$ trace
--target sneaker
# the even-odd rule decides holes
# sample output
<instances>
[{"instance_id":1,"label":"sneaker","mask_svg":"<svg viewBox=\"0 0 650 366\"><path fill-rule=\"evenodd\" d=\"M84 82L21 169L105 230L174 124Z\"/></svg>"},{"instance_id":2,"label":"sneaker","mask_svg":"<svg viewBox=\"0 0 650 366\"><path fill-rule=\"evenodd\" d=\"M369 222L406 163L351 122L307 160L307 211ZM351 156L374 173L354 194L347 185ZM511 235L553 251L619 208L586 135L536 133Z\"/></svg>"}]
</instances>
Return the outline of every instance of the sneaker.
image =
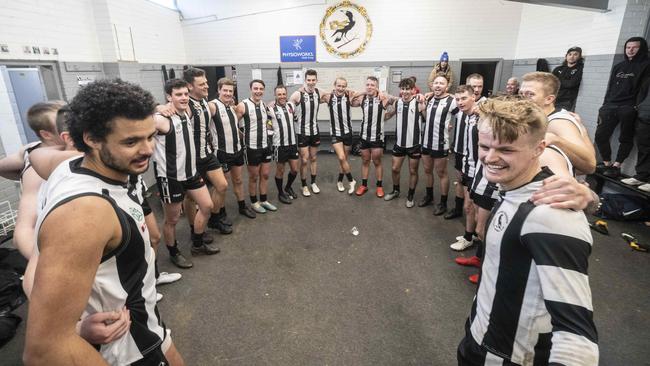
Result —
<instances>
[{"instance_id":1,"label":"sneaker","mask_svg":"<svg viewBox=\"0 0 650 366\"><path fill-rule=\"evenodd\" d=\"M459 257L455 258L455 262L460 265L465 266L471 266L479 268L481 267L481 260L476 256L472 256L468 258L466 257Z\"/></svg>"},{"instance_id":2,"label":"sneaker","mask_svg":"<svg viewBox=\"0 0 650 366\"><path fill-rule=\"evenodd\" d=\"M233 224L232 220L226 215L228 214L222 214L224 215L220 216L219 221L224 225L228 226L232 226Z\"/></svg>"},{"instance_id":3,"label":"sneaker","mask_svg":"<svg viewBox=\"0 0 650 366\"><path fill-rule=\"evenodd\" d=\"M345 190L345 189L344 185L342 181L337 181L336 186L337 186L337 190L340 192L346 191Z\"/></svg>"},{"instance_id":4,"label":"sneaker","mask_svg":"<svg viewBox=\"0 0 650 366\"><path fill-rule=\"evenodd\" d=\"M283 192L278 195L278 199L281 203L286 204L292 204L291 197L286 193Z\"/></svg>"},{"instance_id":5,"label":"sneaker","mask_svg":"<svg viewBox=\"0 0 650 366\"><path fill-rule=\"evenodd\" d=\"M311 188L314 194L316 194L320 193L320 189L319 188L316 184L317 183L311 183Z\"/></svg>"},{"instance_id":6,"label":"sneaker","mask_svg":"<svg viewBox=\"0 0 650 366\"><path fill-rule=\"evenodd\" d=\"M350 195L354 194L356 182L357 181L353 180L352 181L348 183L348 189L347 193Z\"/></svg>"},{"instance_id":7,"label":"sneaker","mask_svg":"<svg viewBox=\"0 0 650 366\"><path fill-rule=\"evenodd\" d=\"M174 256L170 255L170 260L173 264L179 268L184 269L188 269L193 267L193 263L179 252Z\"/></svg>"},{"instance_id":8,"label":"sneaker","mask_svg":"<svg viewBox=\"0 0 650 366\"><path fill-rule=\"evenodd\" d=\"M232 226L225 225L221 220L214 220L211 222L209 221L207 226L211 229L214 229L220 232L220 234L227 235L232 233L233 231ZM204 237L203 241L208 244L212 243L213 241L212 237L206 234L204 236Z\"/></svg>"},{"instance_id":9,"label":"sneaker","mask_svg":"<svg viewBox=\"0 0 650 366\"><path fill-rule=\"evenodd\" d=\"M609 165L605 165L605 164L601 162L596 165L596 172L601 174L611 166Z\"/></svg>"},{"instance_id":10,"label":"sneaker","mask_svg":"<svg viewBox=\"0 0 650 366\"><path fill-rule=\"evenodd\" d=\"M295 192L291 187L286 187L285 190L286 194L293 200L297 199L298 197L298 196Z\"/></svg>"},{"instance_id":11,"label":"sneaker","mask_svg":"<svg viewBox=\"0 0 650 366\"><path fill-rule=\"evenodd\" d=\"M468 277L469 281L474 284L478 284L479 278L480 278L479 274L475 274Z\"/></svg>"},{"instance_id":12,"label":"sneaker","mask_svg":"<svg viewBox=\"0 0 650 366\"><path fill-rule=\"evenodd\" d=\"M434 208L433 215L435 216L439 216L443 214L447 211L447 208L445 204L439 203L438 205L437 203L435 210Z\"/></svg>"},{"instance_id":13,"label":"sneaker","mask_svg":"<svg viewBox=\"0 0 650 366\"><path fill-rule=\"evenodd\" d=\"M400 191L395 191L395 190L385 195L384 198L385 201L389 201L393 199L398 198L400 194ZM379 198L379 193L378 196Z\"/></svg>"},{"instance_id":14,"label":"sneaker","mask_svg":"<svg viewBox=\"0 0 650 366\"><path fill-rule=\"evenodd\" d=\"M430 205L433 204L433 198L428 196L426 196L418 203L418 207L425 207Z\"/></svg>"},{"instance_id":15,"label":"sneaker","mask_svg":"<svg viewBox=\"0 0 650 366\"><path fill-rule=\"evenodd\" d=\"M172 283L177 281L181 279L182 275L180 273L176 273L160 272L158 277L156 280L156 285L160 285Z\"/></svg>"},{"instance_id":16,"label":"sneaker","mask_svg":"<svg viewBox=\"0 0 650 366\"><path fill-rule=\"evenodd\" d=\"M162 300L163 296L164 295L160 293L156 293L156 302L158 302Z\"/></svg>"},{"instance_id":17,"label":"sneaker","mask_svg":"<svg viewBox=\"0 0 650 366\"><path fill-rule=\"evenodd\" d=\"M618 178L620 175L620 167L613 166L609 166L603 173L603 175L610 178Z\"/></svg>"},{"instance_id":18,"label":"sneaker","mask_svg":"<svg viewBox=\"0 0 650 366\"><path fill-rule=\"evenodd\" d=\"M650 183L646 183L639 186L638 187L639 190L650 193Z\"/></svg>"},{"instance_id":19,"label":"sneaker","mask_svg":"<svg viewBox=\"0 0 650 366\"><path fill-rule=\"evenodd\" d=\"M451 249L457 251L463 251L469 248L473 245L473 242L467 240L463 237L459 237L456 242L452 243L450 246Z\"/></svg>"},{"instance_id":20,"label":"sneaker","mask_svg":"<svg viewBox=\"0 0 650 366\"><path fill-rule=\"evenodd\" d=\"M191 250L191 254L196 255L201 254L212 255L216 254L220 252L220 249L214 244L206 244L204 243L200 246L198 246L192 245Z\"/></svg>"},{"instance_id":21,"label":"sneaker","mask_svg":"<svg viewBox=\"0 0 650 366\"><path fill-rule=\"evenodd\" d=\"M240 208L239 211L240 214L252 219L256 218L256 213L247 205L243 207L245 208Z\"/></svg>"},{"instance_id":22,"label":"sneaker","mask_svg":"<svg viewBox=\"0 0 650 366\"><path fill-rule=\"evenodd\" d=\"M414 206L414 201L412 198L411 200L407 199L406 203L406 207L409 208L415 207Z\"/></svg>"},{"instance_id":23,"label":"sneaker","mask_svg":"<svg viewBox=\"0 0 650 366\"><path fill-rule=\"evenodd\" d=\"M266 209L263 207L262 206L260 202L259 201L254 203L251 206L252 210L256 212L257 213L262 214L266 213Z\"/></svg>"},{"instance_id":24,"label":"sneaker","mask_svg":"<svg viewBox=\"0 0 650 366\"><path fill-rule=\"evenodd\" d=\"M357 189L355 193L357 196L361 196L365 194L368 190L368 187L363 185L360 185Z\"/></svg>"},{"instance_id":25,"label":"sneaker","mask_svg":"<svg viewBox=\"0 0 650 366\"><path fill-rule=\"evenodd\" d=\"M460 217L464 216L463 215L462 211L454 209L446 213L444 216L444 219L448 220L453 219Z\"/></svg>"},{"instance_id":26,"label":"sneaker","mask_svg":"<svg viewBox=\"0 0 650 366\"><path fill-rule=\"evenodd\" d=\"M213 242L214 240L212 236L209 233L205 232L203 236L203 242L207 244L209 244ZM232 233L232 229L230 229L231 231Z\"/></svg>"},{"instance_id":27,"label":"sneaker","mask_svg":"<svg viewBox=\"0 0 650 366\"><path fill-rule=\"evenodd\" d=\"M277 211L277 207L272 204L271 203L267 201L264 201L260 203L262 207L268 211Z\"/></svg>"},{"instance_id":28,"label":"sneaker","mask_svg":"<svg viewBox=\"0 0 650 366\"><path fill-rule=\"evenodd\" d=\"M637 178L631 177L630 178L622 179L621 182L627 185L636 186L643 185L644 183L645 182L635 179Z\"/></svg>"},{"instance_id":29,"label":"sneaker","mask_svg":"<svg viewBox=\"0 0 650 366\"><path fill-rule=\"evenodd\" d=\"M312 196L311 195L311 194L309 190L308 186L302 186L302 195L306 197Z\"/></svg>"},{"instance_id":30,"label":"sneaker","mask_svg":"<svg viewBox=\"0 0 650 366\"><path fill-rule=\"evenodd\" d=\"M384 187L377 187L376 190L376 196L379 198L383 198L385 195L383 188Z\"/></svg>"}]
</instances>

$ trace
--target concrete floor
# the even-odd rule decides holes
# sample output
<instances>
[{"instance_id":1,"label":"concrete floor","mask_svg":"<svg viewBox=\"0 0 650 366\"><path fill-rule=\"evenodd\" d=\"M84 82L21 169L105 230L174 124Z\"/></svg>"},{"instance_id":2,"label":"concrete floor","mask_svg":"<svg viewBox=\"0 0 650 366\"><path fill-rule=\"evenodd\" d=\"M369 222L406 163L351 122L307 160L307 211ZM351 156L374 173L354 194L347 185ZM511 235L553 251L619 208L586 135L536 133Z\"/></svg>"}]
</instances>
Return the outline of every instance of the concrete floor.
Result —
<instances>
[{"instance_id":1,"label":"concrete floor","mask_svg":"<svg viewBox=\"0 0 650 366\"><path fill-rule=\"evenodd\" d=\"M462 220L447 221L433 216L431 207L406 209L404 196L387 203L374 196L374 178L370 180L371 191L362 198L337 192L335 186L337 164L334 154L320 154L318 183L323 193L307 198L301 197L289 206L281 205L278 212L260 215L254 220L239 216L232 192L227 196L227 208L236 232L229 236L214 235L222 250L220 254L210 257L194 257L195 268L182 271L183 280L158 288L165 298L158 304L163 318L172 331L172 338L189 365L456 365L456 347L463 335L463 327L476 288L466 280L476 269L459 267L452 260L458 255L447 247L463 230ZM647 310L650 303L650 255L630 250L619 234L624 230L650 242L650 230L642 225L610 222L610 237L594 233L595 244L590 262L590 281L593 294L594 314L600 337L601 365L650 365L650 315ZM25 328L23 323L16 338L0 350L0 365L19 365L23 345ZM183 252L189 253L189 234L184 221L178 230ZM177 271L169 261L167 251L161 248L159 264L162 271ZM390 155L384 158L385 186L390 191ZM353 157L354 176L359 179L361 158ZM271 201L277 203L275 185L271 179L269 186ZM407 187L407 169L405 165L402 172L402 187ZM422 196L424 188L421 181L415 200ZM354 236L349 232L355 225L360 235ZM16 312L22 316L27 312L24 305ZM154 207L160 222L160 206L156 203ZM471 249L461 255L473 255Z\"/></svg>"}]
</instances>

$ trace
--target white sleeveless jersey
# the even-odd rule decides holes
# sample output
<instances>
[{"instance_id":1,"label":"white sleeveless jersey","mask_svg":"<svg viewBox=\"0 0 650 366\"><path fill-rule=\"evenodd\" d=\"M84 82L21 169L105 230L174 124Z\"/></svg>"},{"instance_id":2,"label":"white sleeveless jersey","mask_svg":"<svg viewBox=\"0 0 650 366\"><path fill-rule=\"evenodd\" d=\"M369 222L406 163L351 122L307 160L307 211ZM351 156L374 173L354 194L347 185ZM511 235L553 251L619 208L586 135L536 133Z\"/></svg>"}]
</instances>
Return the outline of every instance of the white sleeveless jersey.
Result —
<instances>
[{"instance_id":1,"label":"white sleeveless jersey","mask_svg":"<svg viewBox=\"0 0 650 366\"><path fill-rule=\"evenodd\" d=\"M300 93L300 100L297 106L300 112L298 122L299 127L298 134L306 136L319 136L319 130L317 120L318 111L320 102L320 93L318 89L316 89L311 94L305 91Z\"/></svg>"},{"instance_id":2,"label":"white sleeveless jersey","mask_svg":"<svg viewBox=\"0 0 650 366\"><path fill-rule=\"evenodd\" d=\"M242 119L243 123L240 127L243 127L244 141L244 145L250 149L263 149L268 147L267 130L267 120L268 118L266 106L262 100L257 105L250 99L246 99L243 101L245 108L245 112Z\"/></svg>"},{"instance_id":3,"label":"white sleeveless jersey","mask_svg":"<svg viewBox=\"0 0 650 366\"><path fill-rule=\"evenodd\" d=\"M194 142L194 146L196 150L195 155L200 159L204 159L213 153L213 137L209 128L210 120L211 119L209 106L207 100L205 99L198 100L191 97L188 105L192 112L192 125L193 127L192 134Z\"/></svg>"},{"instance_id":4,"label":"white sleeveless jersey","mask_svg":"<svg viewBox=\"0 0 650 366\"><path fill-rule=\"evenodd\" d=\"M396 110L396 145L402 148L410 148L421 145L421 132L422 116L419 110L419 103L415 97L408 102L403 101L401 98L396 101L394 105Z\"/></svg>"},{"instance_id":5,"label":"white sleeveless jersey","mask_svg":"<svg viewBox=\"0 0 650 366\"><path fill-rule=\"evenodd\" d=\"M155 255L150 244L149 234L145 221L139 198L138 185L115 181L88 169L81 167L82 157L76 157L65 161L55 169L44 186L39 206L41 210L37 219L36 232L37 234L45 218L58 207L76 198L87 196L96 196L107 200L113 207L121 225L122 241L119 246L102 257L93 282L89 299L84 312L84 317L93 313L119 310L125 306L130 311L132 323L128 333L111 343L100 346L99 351L104 359L111 365L128 365L142 358L150 352L160 346L166 335L165 328L158 314L156 306L155 271ZM38 242L34 248L38 249Z\"/></svg>"},{"instance_id":6,"label":"white sleeveless jersey","mask_svg":"<svg viewBox=\"0 0 650 366\"><path fill-rule=\"evenodd\" d=\"M559 119L564 119L569 121L576 126L576 127L581 133L582 135L582 130L580 125L575 117L572 115L566 110L562 108L555 109L552 113L547 116L548 123L549 123L554 120Z\"/></svg>"},{"instance_id":7,"label":"white sleeveless jersey","mask_svg":"<svg viewBox=\"0 0 650 366\"><path fill-rule=\"evenodd\" d=\"M153 157L154 157L155 176L172 179L178 181L185 181L197 174L195 148L194 141L192 138L192 133L193 129L192 122L186 113L179 114L175 114L168 118L171 122L169 131L165 134L156 134L156 144Z\"/></svg>"},{"instance_id":8,"label":"white sleeveless jersey","mask_svg":"<svg viewBox=\"0 0 650 366\"><path fill-rule=\"evenodd\" d=\"M297 144L294 125L294 105L290 102L288 102L283 106L276 103L271 110L270 116L272 121L273 129L273 146L291 146Z\"/></svg>"},{"instance_id":9,"label":"white sleeveless jersey","mask_svg":"<svg viewBox=\"0 0 650 366\"><path fill-rule=\"evenodd\" d=\"M422 147L428 149L436 151L445 151L449 149L450 145L449 130L449 126L453 123L452 119L459 111L453 96L449 95L441 98L432 97L427 101L426 118L423 130L423 140Z\"/></svg>"},{"instance_id":10,"label":"white sleeveless jersey","mask_svg":"<svg viewBox=\"0 0 650 366\"><path fill-rule=\"evenodd\" d=\"M215 114L212 118L212 123L210 123L210 128L215 144L215 149L230 154L234 154L238 152L242 149L242 144L239 137L239 132L237 126L237 121L236 114L232 106L227 106L218 99L213 100L217 108Z\"/></svg>"},{"instance_id":11,"label":"white sleeveless jersey","mask_svg":"<svg viewBox=\"0 0 650 366\"><path fill-rule=\"evenodd\" d=\"M335 92L332 91L328 105L330 113L330 132L332 137L341 137L344 135L350 134L352 131L350 117L351 119L349 95L346 91L342 96L337 96Z\"/></svg>"},{"instance_id":12,"label":"white sleeveless jersey","mask_svg":"<svg viewBox=\"0 0 650 366\"><path fill-rule=\"evenodd\" d=\"M370 142L384 142L384 122L385 108L380 98L376 96L374 97L368 97L366 94L363 98L361 105L363 116L360 133L361 139Z\"/></svg>"}]
</instances>

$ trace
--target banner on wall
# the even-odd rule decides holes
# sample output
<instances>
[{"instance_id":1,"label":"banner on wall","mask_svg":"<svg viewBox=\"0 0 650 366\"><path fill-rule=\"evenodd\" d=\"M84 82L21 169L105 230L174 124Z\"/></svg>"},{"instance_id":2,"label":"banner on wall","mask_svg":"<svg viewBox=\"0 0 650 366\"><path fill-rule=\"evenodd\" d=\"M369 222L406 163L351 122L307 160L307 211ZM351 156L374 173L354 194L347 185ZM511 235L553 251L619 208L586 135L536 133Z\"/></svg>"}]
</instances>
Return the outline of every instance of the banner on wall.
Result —
<instances>
[{"instance_id":1,"label":"banner on wall","mask_svg":"<svg viewBox=\"0 0 650 366\"><path fill-rule=\"evenodd\" d=\"M316 35L306 36L280 36L280 44L281 62L316 62Z\"/></svg>"}]
</instances>

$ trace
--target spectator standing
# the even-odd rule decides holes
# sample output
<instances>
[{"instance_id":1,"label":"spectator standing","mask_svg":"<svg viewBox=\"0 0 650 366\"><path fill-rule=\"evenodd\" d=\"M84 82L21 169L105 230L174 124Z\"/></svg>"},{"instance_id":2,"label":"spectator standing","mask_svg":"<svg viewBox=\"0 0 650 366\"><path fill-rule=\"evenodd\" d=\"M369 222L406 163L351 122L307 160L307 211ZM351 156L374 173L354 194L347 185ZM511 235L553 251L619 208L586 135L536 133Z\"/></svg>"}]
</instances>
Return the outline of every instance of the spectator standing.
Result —
<instances>
[{"instance_id":1,"label":"spectator standing","mask_svg":"<svg viewBox=\"0 0 650 366\"><path fill-rule=\"evenodd\" d=\"M559 79L561 84L556 101L556 106L574 112L579 89L582 79L584 63L584 59L582 56L582 48L575 46L577 47L571 47L566 53L564 62L553 70L553 74Z\"/></svg>"}]
</instances>

